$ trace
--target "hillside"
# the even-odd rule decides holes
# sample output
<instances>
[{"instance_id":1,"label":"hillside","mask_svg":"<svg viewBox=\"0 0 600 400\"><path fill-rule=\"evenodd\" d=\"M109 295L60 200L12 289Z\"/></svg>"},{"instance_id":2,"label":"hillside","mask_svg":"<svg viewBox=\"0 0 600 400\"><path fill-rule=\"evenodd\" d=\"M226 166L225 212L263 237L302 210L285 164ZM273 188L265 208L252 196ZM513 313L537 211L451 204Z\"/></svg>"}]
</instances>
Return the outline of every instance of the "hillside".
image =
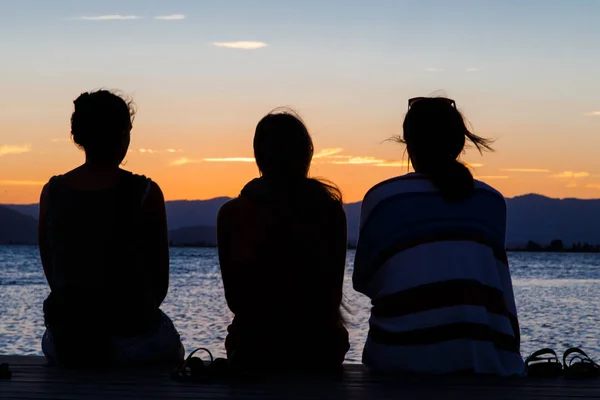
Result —
<instances>
[{"instance_id":1,"label":"hillside","mask_svg":"<svg viewBox=\"0 0 600 400\"><path fill-rule=\"evenodd\" d=\"M5 206L0 206L0 244L33 244L37 243L37 220L30 216L23 214Z\"/></svg>"},{"instance_id":2,"label":"hillside","mask_svg":"<svg viewBox=\"0 0 600 400\"><path fill-rule=\"evenodd\" d=\"M530 194L507 199L508 217L507 243L512 247L523 245L530 240L540 243L546 244L555 239L560 239L566 244L577 242L587 242L600 245L600 200L562 199L554 199L539 195ZM195 200L167 201L166 206L171 239L175 244L207 243L212 245L216 235L215 229L217 213L220 207L230 199L226 196L208 200ZM357 202L344 205L348 222L348 237L351 244L357 241L361 202ZM38 205L9 205L9 207L31 218L37 216ZM17 227L12 223L6 223L0 215L0 224L5 227Z\"/></svg>"}]
</instances>

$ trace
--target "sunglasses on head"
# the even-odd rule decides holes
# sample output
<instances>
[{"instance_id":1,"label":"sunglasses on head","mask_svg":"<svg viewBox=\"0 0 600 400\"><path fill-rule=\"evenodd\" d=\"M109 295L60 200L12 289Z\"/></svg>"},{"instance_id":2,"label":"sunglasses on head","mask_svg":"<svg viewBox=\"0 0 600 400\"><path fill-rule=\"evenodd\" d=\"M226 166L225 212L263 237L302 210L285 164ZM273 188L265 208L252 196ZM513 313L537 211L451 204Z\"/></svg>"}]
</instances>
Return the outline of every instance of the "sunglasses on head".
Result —
<instances>
[{"instance_id":1,"label":"sunglasses on head","mask_svg":"<svg viewBox=\"0 0 600 400\"><path fill-rule=\"evenodd\" d=\"M448 98L442 97L433 97L435 98L427 97L416 97L408 100L408 109L409 109L416 103L422 100L436 100L445 102L449 104L456 109L456 105L454 100Z\"/></svg>"}]
</instances>

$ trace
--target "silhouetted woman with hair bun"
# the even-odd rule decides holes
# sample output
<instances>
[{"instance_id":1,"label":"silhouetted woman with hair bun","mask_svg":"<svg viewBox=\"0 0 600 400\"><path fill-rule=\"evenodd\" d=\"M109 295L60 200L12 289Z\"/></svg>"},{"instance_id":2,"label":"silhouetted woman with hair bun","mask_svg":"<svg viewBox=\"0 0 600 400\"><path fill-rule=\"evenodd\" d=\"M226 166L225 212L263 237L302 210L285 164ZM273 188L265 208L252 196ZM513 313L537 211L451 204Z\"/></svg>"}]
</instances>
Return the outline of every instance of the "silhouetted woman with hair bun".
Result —
<instances>
[{"instance_id":1,"label":"silhouetted woman with hair bun","mask_svg":"<svg viewBox=\"0 0 600 400\"><path fill-rule=\"evenodd\" d=\"M363 353L363 362L373 370L440 374L453 373L486 374L505 376L520 375L525 371L520 351L520 332L505 246L506 228L506 205L504 197L492 187L474 179L468 167L457 160L468 141L480 151L491 150L490 141L471 133L453 100L445 98L415 98L410 100L403 127L403 135L396 140L405 144L414 172L379 183L368 191L362 203L359 239L355 259L353 282L355 289L371 298L372 304L369 333Z\"/></svg>"},{"instance_id":2,"label":"silhouetted woman with hair bun","mask_svg":"<svg viewBox=\"0 0 600 400\"><path fill-rule=\"evenodd\" d=\"M119 167L128 151L134 113L132 104L113 92L101 90L80 95L74 102L75 108L71 118L72 139L85 153L85 163L65 174L52 177L44 187L40 198L39 243L42 263L51 292L44 304L44 316L47 329L42 341L42 350L51 363L76 366L86 364L130 364L152 362L177 362L183 357L183 348L178 334L171 321L159 308L167 294L169 277L169 258L165 207L163 195L158 185L148 178L124 170Z\"/></svg>"},{"instance_id":3,"label":"silhouetted woman with hair bun","mask_svg":"<svg viewBox=\"0 0 600 400\"><path fill-rule=\"evenodd\" d=\"M227 303L234 316L226 341L227 355L233 364L245 368L272 370L292 370L335 369L340 367L349 348L348 335L341 313L342 293L347 245L346 220L340 191L331 184L308 177L313 151L313 143L306 127L300 118L290 110L277 110L264 117L257 125L254 140L254 154L261 177L250 181L242 190L240 196L224 205L219 212L217 224L220 264Z\"/></svg>"}]
</instances>

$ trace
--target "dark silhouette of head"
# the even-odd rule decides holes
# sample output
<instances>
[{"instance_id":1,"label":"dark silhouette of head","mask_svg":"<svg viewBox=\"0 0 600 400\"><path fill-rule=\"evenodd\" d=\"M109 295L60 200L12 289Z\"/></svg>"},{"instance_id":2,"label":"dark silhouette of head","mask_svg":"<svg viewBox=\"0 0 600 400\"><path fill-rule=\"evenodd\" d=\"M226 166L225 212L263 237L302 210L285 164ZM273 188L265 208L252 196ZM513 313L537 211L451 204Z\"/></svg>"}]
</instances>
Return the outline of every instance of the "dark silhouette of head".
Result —
<instances>
[{"instance_id":1,"label":"dark silhouette of head","mask_svg":"<svg viewBox=\"0 0 600 400\"><path fill-rule=\"evenodd\" d=\"M276 186L289 189L294 188L297 198L310 203L313 199L318 203L324 196L338 202L342 202L342 195L338 188L332 183L322 179L310 178L309 172L314 150L312 139L305 124L297 113L287 108L277 108L261 119L256 127L253 146L257 165L262 176Z\"/></svg>"},{"instance_id":2,"label":"dark silhouette of head","mask_svg":"<svg viewBox=\"0 0 600 400\"><path fill-rule=\"evenodd\" d=\"M135 113L132 102L113 92L106 90L98 90L98 91L82 93L74 102L74 111L71 118L71 133L74 142L85 151L87 163L114 165L118 166L123 160L127 152L130 141L130 134Z\"/></svg>"},{"instance_id":3,"label":"dark silhouette of head","mask_svg":"<svg viewBox=\"0 0 600 400\"><path fill-rule=\"evenodd\" d=\"M256 127L254 139L254 152L257 165L262 175L269 179L284 180L307 178L314 150L312 139L303 121L294 111L286 109L276 109L261 119Z\"/></svg>"},{"instance_id":4,"label":"dark silhouette of head","mask_svg":"<svg viewBox=\"0 0 600 400\"><path fill-rule=\"evenodd\" d=\"M449 201L459 201L469 196L474 190L474 179L469 169L457 159L465 149L466 142L470 142L477 148L480 153L485 150L493 151L491 147L492 141L473 134L468 128L462 115L457 109L453 100L439 97L425 97L409 100L409 108L403 124L403 136L395 139L406 145L409 158L416 172L421 173L428 176L439 190L445 199Z\"/></svg>"}]
</instances>

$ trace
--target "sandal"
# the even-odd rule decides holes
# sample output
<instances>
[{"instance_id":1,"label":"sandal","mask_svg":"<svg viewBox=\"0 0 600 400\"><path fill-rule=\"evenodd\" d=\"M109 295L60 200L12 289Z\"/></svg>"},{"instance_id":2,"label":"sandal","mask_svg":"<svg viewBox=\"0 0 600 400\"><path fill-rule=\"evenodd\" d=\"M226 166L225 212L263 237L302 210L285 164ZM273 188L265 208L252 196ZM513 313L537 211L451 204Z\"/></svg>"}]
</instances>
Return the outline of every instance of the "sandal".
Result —
<instances>
[{"instance_id":1,"label":"sandal","mask_svg":"<svg viewBox=\"0 0 600 400\"><path fill-rule=\"evenodd\" d=\"M583 350L573 347L565 351L563 358L565 377L575 379L579 378L583 379L596 378L600 376L600 365L596 364Z\"/></svg>"},{"instance_id":2,"label":"sandal","mask_svg":"<svg viewBox=\"0 0 600 400\"><path fill-rule=\"evenodd\" d=\"M526 360L527 376L534 377L556 377L561 375L563 371L563 367L559 360L557 355L553 349L545 348L532 353ZM542 357L548 355L551 357Z\"/></svg>"},{"instance_id":3,"label":"sandal","mask_svg":"<svg viewBox=\"0 0 600 400\"><path fill-rule=\"evenodd\" d=\"M172 380L197 383L206 382L226 375L230 370L228 360L221 358L214 359L212 354L207 348L197 348L189 354L187 358L176 368L171 375ZM208 363L199 357L194 357L194 354L199 351L204 351L209 355L210 359Z\"/></svg>"}]
</instances>

